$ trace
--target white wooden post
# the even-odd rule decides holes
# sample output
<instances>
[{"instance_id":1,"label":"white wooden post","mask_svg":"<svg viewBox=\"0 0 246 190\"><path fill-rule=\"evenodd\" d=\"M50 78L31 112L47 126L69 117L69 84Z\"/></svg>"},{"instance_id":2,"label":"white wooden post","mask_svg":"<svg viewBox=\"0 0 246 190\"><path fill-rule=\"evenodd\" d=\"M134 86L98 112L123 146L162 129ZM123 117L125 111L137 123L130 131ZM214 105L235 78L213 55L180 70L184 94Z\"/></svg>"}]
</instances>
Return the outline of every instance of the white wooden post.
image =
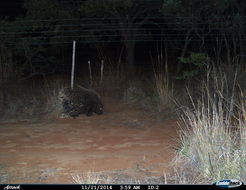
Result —
<instances>
[{"instance_id":1,"label":"white wooden post","mask_svg":"<svg viewBox=\"0 0 246 190\"><path fill-rule=\"evenodd\" d=\"M72 59L72 63L71 78L71 89L73 89L74 85L74 78L75 64L75 57L76 45L76 41L73 41L73 46Z\"/></svg>"}]
</instances>

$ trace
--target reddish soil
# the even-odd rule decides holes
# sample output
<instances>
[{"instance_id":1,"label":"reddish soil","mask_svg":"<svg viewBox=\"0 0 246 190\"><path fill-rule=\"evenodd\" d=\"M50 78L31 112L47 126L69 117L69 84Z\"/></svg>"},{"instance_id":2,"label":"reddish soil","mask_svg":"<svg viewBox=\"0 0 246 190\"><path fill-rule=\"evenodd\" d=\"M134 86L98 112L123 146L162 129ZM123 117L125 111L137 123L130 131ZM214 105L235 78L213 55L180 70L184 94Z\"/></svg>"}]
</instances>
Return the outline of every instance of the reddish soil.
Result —
<instances>
[{"instance_id":1,"label":"reddish soil","mask_svg":"<svg viewBox=\"0 0 246 190\"><path fill-rule=\"evenodd\" d=\"M161 176L170 172L170 162L174 156L174 150L177 126L176 120L162 120L151 114L143 110L135 109L124 106L119 106L110 108L106 106L104 115L94 115L90 118L83 115L75 119L71 118L61 119L54 119L48 122L40 122L36 123L28 122L6 123L0 125L0 183L73 183L71 175L76 174L82 174L88 172L101 172L107 175L130 176L130 178L138 179L142 177ZM114 180L115 184L123 181ZM130 183L135 181L128 181L124 181Z\"/></svg>"}]
</instances>

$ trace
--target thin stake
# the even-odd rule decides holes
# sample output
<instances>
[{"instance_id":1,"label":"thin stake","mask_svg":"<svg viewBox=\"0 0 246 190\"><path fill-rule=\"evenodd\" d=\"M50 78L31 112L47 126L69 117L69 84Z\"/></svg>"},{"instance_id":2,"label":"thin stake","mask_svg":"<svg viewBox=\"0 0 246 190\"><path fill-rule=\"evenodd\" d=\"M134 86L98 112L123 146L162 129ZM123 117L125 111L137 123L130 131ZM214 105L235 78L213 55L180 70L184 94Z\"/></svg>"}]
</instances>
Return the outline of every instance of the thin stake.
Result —
<instances>
[{"instance_id":1,"label":"thin stake","mask_svg":"<svg viewBox=\"0 0 246 190\"><path fill-rule=\"evenodd\" d=\"M71 79L71 89L73 89L74 85L74 78L75 64L75 57L76 45L76 41L73 41L73 47L72 60L72 64Z\"/></svg>"},{"instance_id":2,"label":"thin stake","mask_svg":"<svg viewBox=\"0 0 246 190\"><path fill-rule=\"evenodd\" d=\"M101 60L101 71L100 82L101 84L103 80L104 66L104 60Z\"/></svg>"},{"instance_id":3,"label":"thin stake","mask_svg":"<svg viewBox=\"0 0 246 190\"><path fill-rule=\"evenodd\" d=\"M92 62L88 61L89 74L90 80L90 84L92 84L92 76L91 67L91 63Z\"/></svg>"}]
</instances>

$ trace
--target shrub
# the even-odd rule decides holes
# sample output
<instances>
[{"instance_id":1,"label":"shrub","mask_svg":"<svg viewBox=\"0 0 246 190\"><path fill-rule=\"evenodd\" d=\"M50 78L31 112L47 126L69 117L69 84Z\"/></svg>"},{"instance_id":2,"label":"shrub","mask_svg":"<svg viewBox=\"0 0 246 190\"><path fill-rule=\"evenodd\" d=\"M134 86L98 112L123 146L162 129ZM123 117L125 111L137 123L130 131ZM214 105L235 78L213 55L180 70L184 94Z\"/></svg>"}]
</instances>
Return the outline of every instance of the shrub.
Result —
<instances>
[{"instance_id":1,"label":"shrub","mask_svg":"<svg viewBox=\"0 0 246 190\"><path fill-rule=\"evenodd\" d=\"M185 66L186 66L186 70L184 70L181 72L183 73L178 76L176 76L176 79L191 79L191 78L196 76L200 74L208 63L209 59L208 55L204 53L196 53L192 52L189 57L179 57L179 62Z\"/></svg>"}]
</instances>

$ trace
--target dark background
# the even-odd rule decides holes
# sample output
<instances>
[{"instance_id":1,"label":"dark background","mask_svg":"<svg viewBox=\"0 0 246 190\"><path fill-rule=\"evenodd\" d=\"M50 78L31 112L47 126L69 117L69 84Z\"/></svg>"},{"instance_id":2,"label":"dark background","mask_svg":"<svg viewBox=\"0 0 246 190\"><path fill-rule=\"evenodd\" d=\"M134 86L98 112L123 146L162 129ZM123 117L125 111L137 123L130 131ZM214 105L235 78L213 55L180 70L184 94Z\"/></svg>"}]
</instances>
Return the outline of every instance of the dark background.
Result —
<instances>
[{"instance_id":1,"label":"dark background","mask_svg":"<svg viewBox=\"0 0 246 190\"><path fill-rule=\"evenodd\" d=\"M3 17L9 16L11 17L15 17L25 14L25 10L23 9L23 5L24 1L22 0L1 0L0 5L0 16Z\"/></svg>"},{"instance_id":2,"label":"dark background","mask_svg":"<svg viewBox=\"0 0 246 190\"><path fill-rule=\"evenodd\" d=\"M76 39L76 68L87 67L88 59L94 64L93 68L99 67L102 59L114 69L125 68L134 73L139 70L150 71L152 66L161 57L161 62L167 61L173 74L179 74L188 69L192 70L196 67L201 68L189 59L187 65L180 61L180 57L189 57L192 53L201 58L207 56L216 64L233 61L244 63L245 54L245 10L246 4L244 0L165 0L114 0L43 0L18 0L0 1L0 40L1 56L4 61L10 59L15 68L19 68L21 77L32 77L38 75L60 74L70 72L72 49L72 41Z\"/></svg>"}]
</instances>

